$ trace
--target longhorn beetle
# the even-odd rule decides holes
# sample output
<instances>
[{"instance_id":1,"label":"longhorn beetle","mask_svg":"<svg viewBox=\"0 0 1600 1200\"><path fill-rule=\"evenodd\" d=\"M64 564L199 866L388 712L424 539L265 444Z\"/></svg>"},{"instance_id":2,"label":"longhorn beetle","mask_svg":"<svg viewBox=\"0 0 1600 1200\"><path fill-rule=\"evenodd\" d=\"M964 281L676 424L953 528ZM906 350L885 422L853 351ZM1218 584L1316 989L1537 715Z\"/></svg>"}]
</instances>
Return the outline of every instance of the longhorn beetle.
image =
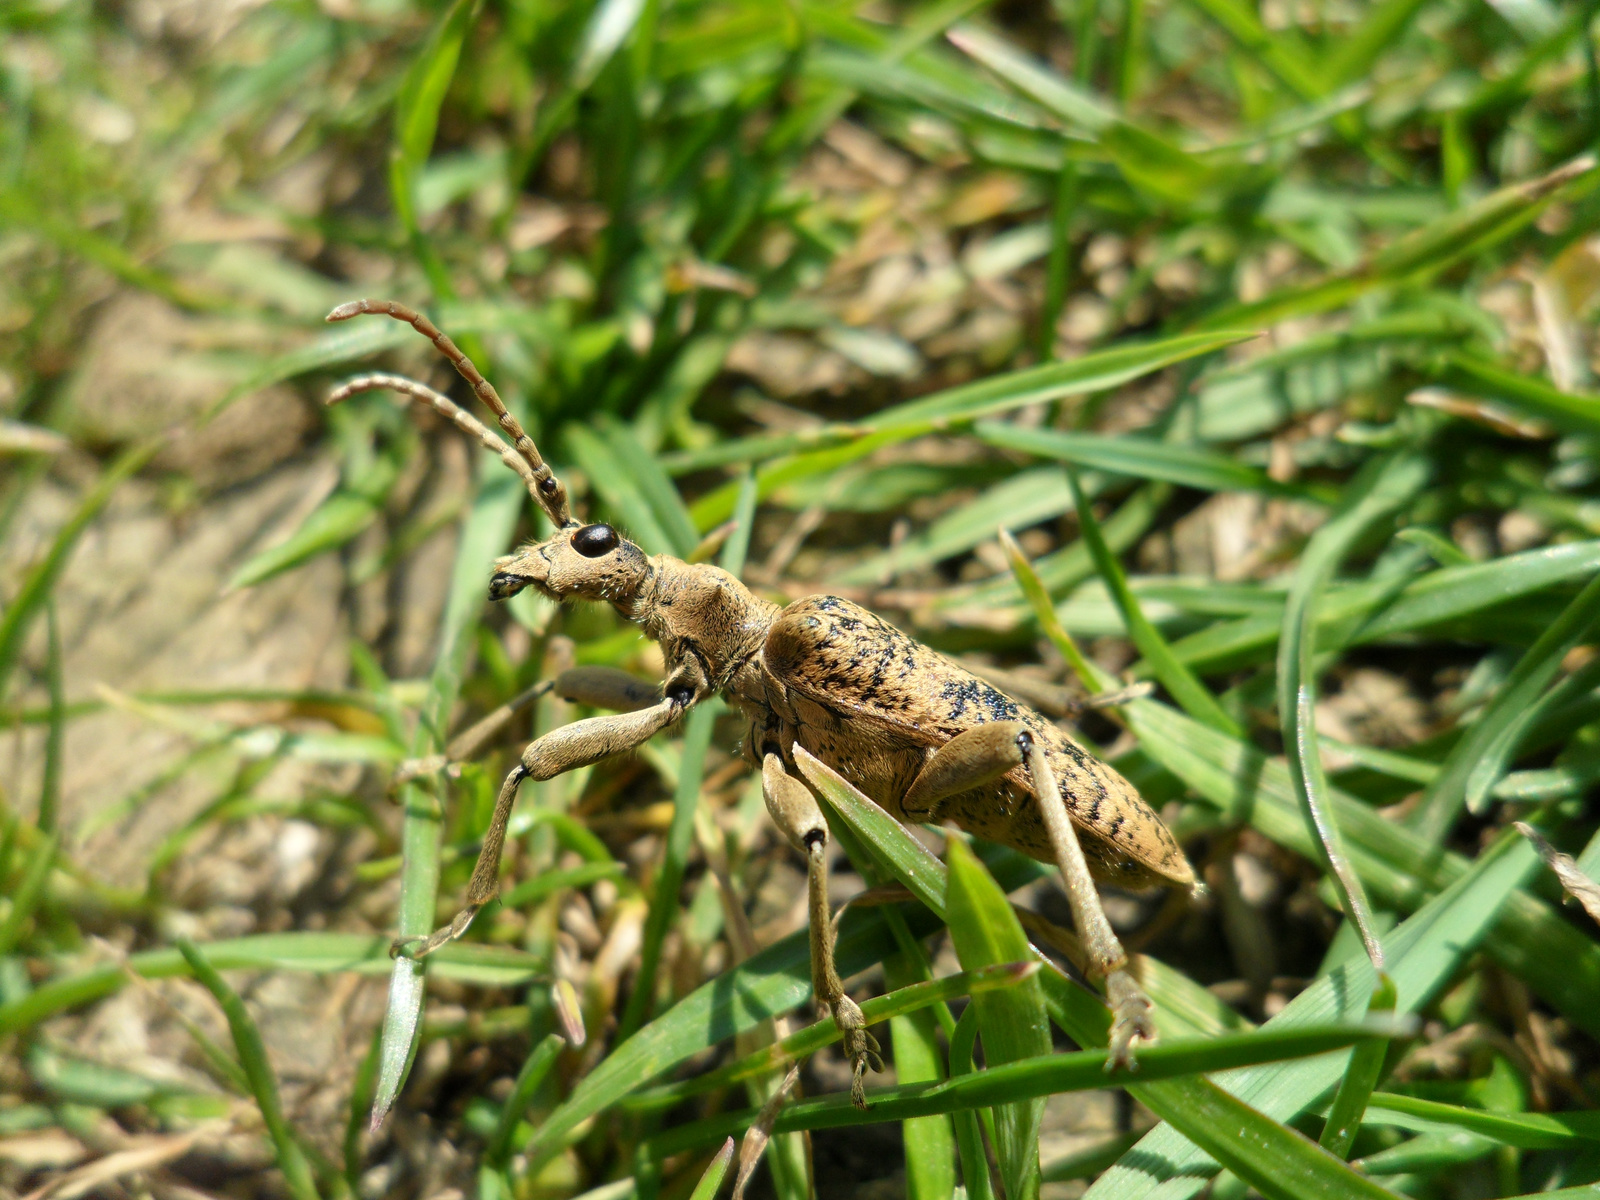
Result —
<instances>
[{"instance_id":1,"label":"longhorn beetle","mask_svg":"<svg viewBox=\"0 0 1600 1200\"><path fill-rule=\"evenodd\" d=\"M487 592L502 601L529 587L559 602L575 599L609 603L662 648L668 675L658 695L621 671L580 667L554 684L567 699L621 711L570 723L531 742L503 783L461 911L451 923L428 936L396 944L396 952L419 958L463 934L478 911L495 897L505 832L520 783L543 780L635 748L717 692L748 720L745 755L760 767L766 805L778 828L807 862L812 976L815 1000L832 1012L852 1067L852 1098L863 1108L865 1068L881 1069L878 1046L836 972L827 888L828 828L816 798L797 773L796 755L814 755L902 823L951 821L962 829L1059 867L1092 974L1102 977L1113 1012L1110 1062L1127 1066L1136 1040L1154 1041L1150 1002L1127 971L1127 958L1099 904L1094 878L1132 887L1192 887L1194 872L1174 838L1132 786L1051 722L849 600L815 595L781 607L759 597L721 568L646 554L607 523L581 524L572 515L565 489L487 380L453 342L423 315L394 301L358 300L333 309L329 322L373 312L407 322L434 343L495 415L511 446L437 390L397 375L371 374L352 379L330 394L329 404L369 390L394 390L433 407L516 470L554 527L555 533L497 561ZM453 746L482 742L483 721Z\"/></svg>"}]
</instances>

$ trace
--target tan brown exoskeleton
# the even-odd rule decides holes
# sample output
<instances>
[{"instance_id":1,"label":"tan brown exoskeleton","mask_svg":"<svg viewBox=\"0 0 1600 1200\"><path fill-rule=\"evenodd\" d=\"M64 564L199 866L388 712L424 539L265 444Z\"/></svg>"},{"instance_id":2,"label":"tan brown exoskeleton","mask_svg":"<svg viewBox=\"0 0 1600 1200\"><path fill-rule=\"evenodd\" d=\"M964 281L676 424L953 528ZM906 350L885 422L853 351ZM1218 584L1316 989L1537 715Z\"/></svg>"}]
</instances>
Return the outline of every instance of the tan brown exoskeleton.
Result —
<instances>
[{"instance_id":1,"label":"tan brown exoskeleton","mask_svg":"<svg viewBox=\"0 0 1600 1200\"><path fill-rule=\"evenodd\" d=\"M628 711L581 720L548 733L527 746L502 787L460 915L434 934L397 947L418 957L463 934L478 910L496 896L502 846L517 791L524 779L544 780L636 747L715 693L727 698L749 721L745 753L761 769L767 806L780 830L807 860L814 997L836 1018L853 1070L852 1096L863 1105L862 1072L877 1061L877 1046L834 969L827 885L828 829L817 800L796 770L797 755L814 755L902 823L943 822L1059 866L1092 973L1103 977L1113 1016L1112 1062L1127 1063L1134 1039L1154 1040L1148 1001L1126 969L1126 955L1101 910L1093 878L1132 887L1191 887L1194 873L1174 838L1131 785L1051 722L847 599L815 595L781 607L757 596L722 568L646 554L607 524L580 524L571 514L566 491L490 385L455 345L423 316L397 303L360 300L335 308L330 322L375 312L408 322L433 341L496 415L511 447L442 394L398 375L368 375L350 381L329 397L331 403L363 390L392 389L427 403L496 453L519 474L556 529L552 535L496 562L489 597L500 601L530 587L555 600L607 602L661 646L668 676L658 693L619 671L580 667L555 682L557 692L586 704ZM481 741L483 722L451 748Z\"/></svg>"}]
</instances>

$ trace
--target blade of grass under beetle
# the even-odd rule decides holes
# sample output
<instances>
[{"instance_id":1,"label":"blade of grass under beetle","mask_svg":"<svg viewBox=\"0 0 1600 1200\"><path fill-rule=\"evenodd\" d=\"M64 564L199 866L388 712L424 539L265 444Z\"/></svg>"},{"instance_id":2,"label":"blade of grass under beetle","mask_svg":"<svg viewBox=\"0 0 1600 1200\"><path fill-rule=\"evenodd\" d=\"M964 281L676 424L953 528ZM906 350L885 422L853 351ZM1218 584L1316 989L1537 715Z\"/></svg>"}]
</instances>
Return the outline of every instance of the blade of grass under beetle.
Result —
<instances>
[{"instance_id":1,"label":"blade of grass under beetle","mask_svg":"<svg viewBox=\"0 0 1600 1200\"><path fill-rule=\"evenodd\" d=\"M796 753L796 763L816 791L882 865L940 919L946 918L947 868L891 816L801 747ZM1156 1021L1162 1036L1191 1036L1239 1027L1219 1014L1216 999L1186 976L1154 960L1137 955L1132 958L1132 970L1156 1004ZM1087 1045L1103 1039L1106 1009L1095 995L1071 983L1037 950L1030 956L1047 967L1041 976L1053 1017L1078 1022L1063 1024L1064 1030ZM1013 880L1013 887L1040 876L1030 868L1044 868L1022 857L1030 872Z\"/></svg>"},{"instance_id":2,"label":"blade of grass under beetle","mask_svg":"<svg viewBox=\"0 0 1600 1200\"><path fill-rule=\"evenodd\" d=\"M629 1110L671 1107L685 1098L780 1069L841 1039L836 1022L829 1016L735 1062L692 1078L640 1091L624 1101ZM870 1026L944 1001L1010 985L1040 969L1038 961L1011 963L916 983L862 1002L861 1008Z\"/></svg>"},{"instance_id":3,"label":"blade of grass under beetle","mask_svg":"<svg viewBox=\"0 0 1600 1200\"><path fill-rule=\"evenodd\" d=\"M1165 640L1144 615L1120 565L1110 551L1090 504L1084 497L1075 472L1068 467L1067 478L1076 503L1082 538L1118 608L1130 637L1170 694L1195 718L1231 736L1238 737L1241 733L1239 726L1221 707L1211 693L1172 652Z\"/></svg>"},{"instance_id":4,"label":"blade of grass under beetle","mask_svg":"<svg viewBox=\"0 0 1600 1200\"><path fill-rule=\"evenodd\" d=\"M835 1094L791 1102L777 1120L775 1130L809 1130L879 1123L994 1106L998 1123L1007 1104L1036 1105L1044 1096L1113 1086L1146 1085L1322 1057L1370 1038L1406 1032L1403 1026L1327 1025L1280 1031L1222 1035L1215 1038L1178 1040L1141 1048L1136 1069L1106 1070L1106 1050L1049 1053L995 1064L988 1049L984 1070L956 1076L941 1084L919 1083L868 1089L869 1110L856 1109L846 1094ZM674 1129L650 1139L649 1154L657 1159L702 1145L751 1121L753 1112L723 1114ZM1245 1127L1246 1136L1270 1145L1274 1162L1295 1159L1283 1149L1292 1144L1315 1148L1310 1142L1258 1114ZM1345 1181L1356 1177L1347 1165L1318 1149L1318 1159L1305 1173L1318 1182ZM1253 1126L1277 1126L1274 1131L1261 1137ZM1200 1121L1205 1108L1193 1108L1190 1119ZM1207 1094L1228 1094L1214 1087Z\"/></svg>"},{"instance_id":5,"label":"blade of grass under beetle","mask_svg":"<svg viewBox=\"0 0 1600 1200\"><path fill-rule=\"evenodd\" d=\"M947 917L953 943L966 970L1025 959L1032 950L1002 891L963 841L953 838L947 841L948 870ZM990 1072L1000 1065L1051 1053L1051 1037L1040 984L1034 977L1013 988L974 997L985 1056ZM1023 1200L1037 1195L1039 1184L1038 1140L1044 1101L1024 1098L994 1105L996 1155L1007 1200ZM953 1080L947 1087L962 1086Z\"/></svg>"},{"instance_id":6,"label":"blade of grass under beetle","mask_svg":"<svg viewBox=\"0 0 1600 1200\"><path fill-rule=\"evenodd\" d=\"M318 1193L309 1163L284 1118L274 1078L259 1031L239 997L209 962L197 946L185 939L179 939L176 946L196 978L213 995L226 1017L239 1058L290 1192L299 1200L318 1200Z\"/></svg>"},{"instance_id":7,"label":"blade of grass under beetle","mask_svg":"<svg viewBox=\"0 0 1600 1200\"><path fill-rule=\"evenodd\" d=\"M1341 1159L1347 1159L1359 1128L1370 1096L1380 1077L1389 1044L1386 1040L1375 1039L1360 1044L1353 1050L1345 1073L1335 1094L1319 1143L1325 1150ZM1369 1016L1393 1013L1397 997L1394 984L1387 974L1380 973L1367 1010Z\"/></svg>"},{"instance_id":8,"label":"blade of grass under beetle","mask_svg":"<svg viewBox=\"0 0 1600 1200\"><path fill-rule=\"evenodd\" d=\"M410 750L413 758L438 753L447 740L449 715L456 700L473 639L471 635L493 559L502 552L511 536L525 495L517 478L506 471L486 476L461 533L445 608L440 623L439 647ZM441 809L438 797L414 782L401 788L400 801L405 815L401 831L402 867L397 933L400 938L425 936L435 927L439 871ZM390 994L385 1016L379 1076L370 1125L376 1130L399 1093L414 1053L425 988L426 964L397 956L391 972Z\"/></svg>"},{"instance_id":9,"label":"blade of grass under beetle","mask_svg":"<svg viewBox=\"0 0 1600 1200\"><path fill-rule=\"evenodd\" d=\"M1339 564L1368 531L1408 502L1426 483L1431 472L1427 460L1408 454L1372 461L1347 487L1344 509L1318 530L1306 547L1286 600L1277 667L1277 701L1288 770L1298 801L1340 893L1343 908L1359 930L1368 955L1380 977L1384 966L1382 948L1373 928L1368 900L1360 880L1346 859L1338 829L1324 799L1328 787L1315 734L1316 674L1313 665L1316 648L1316 609L1320 596Z\"/></svg>"},{"instance_id":10,"label":"blade of grass under beetle","mask_svg":"<svg viewBox=\"0 0 1600 1200\"><path fill-rule=\"evenodd\" d=\"M977 1110L965 1109L952 1114L960 1154L963 1183L969 1200L994 1200L993 1184L984 1138L985 1130L993 1142L994 1124L992 1107ZM972 1075L975 1070L973 1054L978 1031L977 1010L969 1004L949 1038L949 1074L952 1079Z\"/></svg>"},{"instance_id":11,"label":"blade of grass under beetle","mask_svg":"<svg viewBox=\"0 0 1600 1200\"><path fill-rule=\"evenodd\" d=\"M1389 973L1397 989L1396 1013L1413 1013L1453 976L1494 922L1538 858L1530 847L1519 851L1520 839L1507 837L1480 856L1471 869L1387 937ZM1095 1183L1085 1200L1129 1200L1158 1195L1163 1200L1181 1200L1198 1192L1217 1169L1217 1158L1169 1124L1149 1132L1134 1150ZM1346 1056L1323 1056L1285 1065L1252 1068L1223 1077L1215 1083L1267 1118L1284 1121L1303 1111L1342 1076ZM1288 1029L1338 1019L1360 1019L1376 980L1369 961L1363 956L1348 961L1308 987L1262 1029ZM1162 1114L1170 1083L1130 1088L1146 1104ZM1130 708L1150 706L1154 702L1142 701Z\"/></svg>"},{"instance_id":12,"label":"blade of grass under beetle","mask_svg":"<svg viewBox=\"0 0 1600 1200\"><path fill-rule=\"evenodd\" d=\"M1557 673L1566 655L1584 640L1600 619L1600 575L1596 575L1522 656L1493 699L1445 760L1440 773L1406 823L1420 836L1433 843L1443 838L1464 806L1476 811L1502 775L1535 711L1537 699Z\"/></svg>"},{"instance_id":13,"label":"blade of grass under beetle","mask_svg":"<svg viewBox=\"0 0 1600 1200\"><path fill-rule=\"evenodd\" d=\"M564 1102L548 1115L525 1151L532 1172L560 1151L584 1121L693 1055L806 1001L811 995L809 946L805 932L801 930L704 984L620 1045L576 1086ZM878 962L899 948L879 912L850 910L842 920L834 952L843 978ZM916 920L913 928L927 931L935 927L930 917Z\"/></svg>"},{"instance_id":14,"label":"blade of grass under beetle","mask_svg":"<svg viewBox=\"0 0 1600 1200\"><path fill-rule=\"evenodd\" d=\"M902 1140L908 1200L951 1200L955 1187L955 1145L953 1128L948 1117L941 1114L909 1118L902 1123ZM942 1055L938 1043L938 1025L931 1008L925 1007L890 1019L890 1036L897 1081L941 1083L944 1077ZM909 956L905 951L886 960L883 967L886 987L908 986L922 966L908 962Z\"/></svg>"},{"instance_id":15,"label":"blade of grass under beetle","mask_svg":"<svg viewBox=\"0 0 1600 1200\"><path fill-rule=\"evenodd\" d=\"M680 771L675 795L673 819L666 838L642 940L635 987L617 1027L616 1041L625 1041L647 1017L656 999L656 979L663 943L679 910L679 894L693 833L694 812L699 802L704 763L714 724L723 707L715 697L697 706L686 720Z\"/></svg>"}]
</instances>

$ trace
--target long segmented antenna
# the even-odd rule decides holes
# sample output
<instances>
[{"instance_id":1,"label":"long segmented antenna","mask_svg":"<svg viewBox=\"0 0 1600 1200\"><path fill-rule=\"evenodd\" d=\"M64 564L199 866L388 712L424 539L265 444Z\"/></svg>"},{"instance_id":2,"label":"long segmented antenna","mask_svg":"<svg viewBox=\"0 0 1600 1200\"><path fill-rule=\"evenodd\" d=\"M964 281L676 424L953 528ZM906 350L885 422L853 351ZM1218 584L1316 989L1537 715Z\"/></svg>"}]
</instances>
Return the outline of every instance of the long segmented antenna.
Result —
<instances>
[{"instance_id":1,"label":"long segmented antenna","mask_svg":"<svg viewBox=\"0 0 1600 1200\"><path fill-rule=\"evenodd\" d=\"M524 458L491 430L440 392L408 377L385 373L372 373L350 379L332 391L324 402L333 406L356 394L377 390L388 390L401 393L429 405L498 456L504 464L522 477L529 492L542 505L536 475Z\"/></svg>"},{"instance_id":2,"label":"long segmented antenna","mask_svg":"<svg viewBox=\"0 0 1600 1200\"><path fill-rule=\"evenodd\" d=\"M499 426L512 440L518 461L502 441L474 418L434 389L396 375L370 375L348 382L328 397L331 404L357 392L387 387L426 402L492 450L522 476L532 496L558 529L575 525L566 490L542 458L536 446L491 385L453 341L421 313L395 301L361 299L340 305L327 314L326 322L341 322L362 314L386 315L409 324L433 343L472 387L479 399L496 415Z\"/></svg>"}]
</instances>

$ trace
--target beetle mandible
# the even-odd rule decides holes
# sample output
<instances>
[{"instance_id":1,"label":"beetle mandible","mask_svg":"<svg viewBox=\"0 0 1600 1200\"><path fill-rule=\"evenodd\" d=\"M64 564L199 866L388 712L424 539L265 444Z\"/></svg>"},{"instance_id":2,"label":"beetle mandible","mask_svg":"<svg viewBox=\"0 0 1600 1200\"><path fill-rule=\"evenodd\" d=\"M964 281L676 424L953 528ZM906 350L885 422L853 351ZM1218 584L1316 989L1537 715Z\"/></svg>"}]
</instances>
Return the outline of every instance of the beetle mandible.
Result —
<instances>
[{"instance_id":1,"label":"beetle mandible","mask_svg":"<svg viewBox=\"0 0 1600 1200\"><path fill-rule=\"evenodd\" d=\"M744 753L760 768L767 807L778 827L807 863L814 998L836 1018L852 1068L852 1097L864 1107L863 1072L881 1067L876 1043L836 972L827 888L828 828L817 800L796 770L797 755L814 755L902 823L950 821L962 829L1059 867L1092 974L1102 977L1113 1016L1109 1062L1126 1066L1136 1041L1154 1041L1150 1002L1127 970L1127 956L1100 907L1094 879L1132 886L1192 887L1194 872L1174 838L1130 783L1048 720L850 600L815 595L782 607L761 598L720 567L647 554L609 525L576 521L563 486L487 380L453 342L423 315L395 301L358 300L333 309L329 322L373 312L407 322L432 341L495 415L511 446L437 390L397 375L371 374L352 379L329 396L329 404L366 390L395 390L433 407L516 470L556 531L496 562L488 597L502 601L529 587L559 602L576 599L608 603L661 646L668 675L658 695L622 672L579 667L553 684L569 700L626 711L579 720L529 743L502 786L460 914L432 935L396 945L397 952L419 957L464 934L478 910L494 898L507 824L521 782L547 779L637 747L715 693L727 698L749 721ZM452 743L450 757L462 757L511 712L509 705Z\"/></svg>"}]
</instances>

